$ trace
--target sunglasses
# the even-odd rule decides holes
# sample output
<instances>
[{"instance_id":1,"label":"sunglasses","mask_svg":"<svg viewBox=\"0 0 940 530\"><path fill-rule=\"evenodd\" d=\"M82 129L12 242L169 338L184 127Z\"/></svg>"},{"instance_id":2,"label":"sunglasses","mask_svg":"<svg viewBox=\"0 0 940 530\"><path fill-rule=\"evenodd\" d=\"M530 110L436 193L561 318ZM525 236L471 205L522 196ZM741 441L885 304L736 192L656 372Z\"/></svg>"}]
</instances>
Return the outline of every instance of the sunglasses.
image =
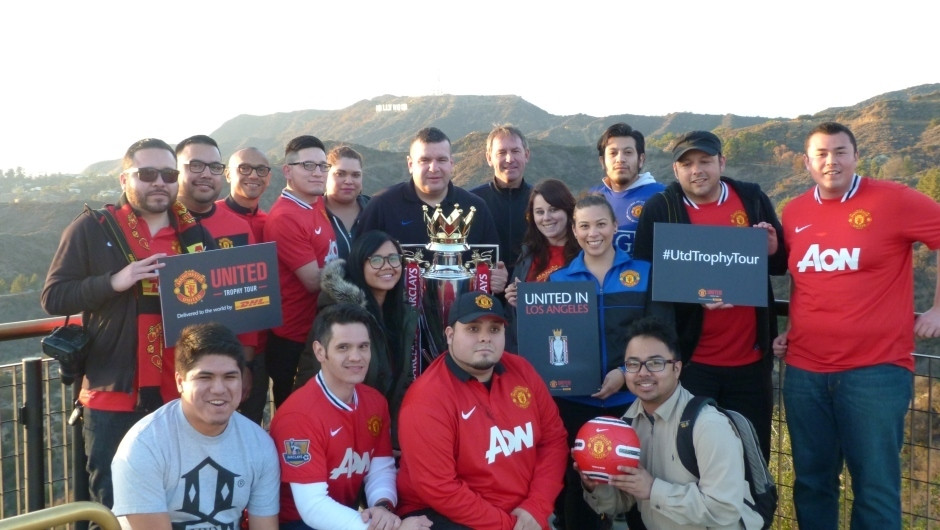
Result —
<instances>
[{"instance_id":1,"label":"sunglasses","mask_svg":"<svg viewBox=\"0 0 940 530\"><path fill-rule=\"evenodd\" d=\"M165 184L172 184L177 182L179 177L180 171L175 169L159 169L146 167L144 168L132 168L125 170L125 173L136 173L140 181L147 183L152 183L156 181L158 177L162 177Z\"/></svg>"}]
</instances>

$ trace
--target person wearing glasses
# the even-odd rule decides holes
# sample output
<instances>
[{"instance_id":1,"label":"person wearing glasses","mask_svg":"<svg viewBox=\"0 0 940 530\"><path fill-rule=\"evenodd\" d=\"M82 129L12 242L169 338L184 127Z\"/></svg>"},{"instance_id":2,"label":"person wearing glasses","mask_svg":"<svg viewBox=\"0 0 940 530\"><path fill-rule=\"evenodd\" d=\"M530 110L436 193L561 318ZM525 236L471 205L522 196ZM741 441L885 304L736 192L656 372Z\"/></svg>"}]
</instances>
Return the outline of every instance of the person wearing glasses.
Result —
<instances>
[{"instance_id":1,"label":"person wearing glasses","mask_svg":"<svg viewBox=\"0 0 940 530\"><path fill-rule=\"evenodd\" d=\"M247 222L256 242L263 241L263 229L268 215L260 206L260 200L270 182L271 168L267 157L256 147L248 147L239 150L232 154L224 172L226 179L230 185L229 195L224 199L216 200L217 209L228 211ZM239 412L261 425L265 407L267 403L270 384L264 354L268 335L268 331L258 331L254 358L248 365L250 369L250 380L247 380L245 386L249 387L248 395L239 408Z\"/></svg>"},{"instance_id":2,"label":"person wearing glasses","mask_svg":"<svg viewBox=\"0 0 940 530\"><path fill-rule=\"evenodd\" d=\"M260 208L260 200L270 184L271 168L268 158L258 149L254 147L248 147L239 150L232 154L224 172L226 179L230 185L229 195L224 199L217 200L217 206L228 210L248 221L257 242L263 241L263 228L267 218L267 213Z\"/></svg>"},{"instance_id":3,"label":"person wearing glasses","mask_svg":"<svg viewBox=\"0 0 940 530\"><path fill-rule=\"evenodd\" d=\"M324 201L337 239L339 255L343 259L347 258L353 239L352 234L361 213L370 199L368 195L362 195L363 181L363 159L360 153L348 146L342 145L331 149L327 156L327 162L331 165L328 176Z\"/></svg>"},{"instance_id":4,"label":"person wearing glasses","mask_svg":"<svg viewBox=\"0 0 940 530\"><path fill-rule=\"evenodd\" d=\"M580 473L586 501L597 512L612 515L625 512L636 505L646 528L665 529L711 528L718 529L760 529L764 520L745 501L753 503L745 477L743 445L726 417L710 405L704 405L694 425L693 442L700 478L694 477L676 456L676 435L683 411L693 395L680 384L679 379L683 366L679 353L677 335L672 326L648 317L634 321L625 332L627 343L621 377L636 399L622 416L635 430L640 440L640 467L619 467L622 474L612 476L609 484L601 484Z\"/></svg>"},{"instance_id":5,"label":"person wearing glasses","mask_svg":"<svg viewBox=\"0 0 940 530\"><path fill-rule=\"evenodd\" d=\"M476 195L451 183L454 163L451 153L451 142L444 132L434 127L428 127L418 132L411 143L407 163L412 179L388 187L376 194L363 211L354 235L370 230L382 230L398 240L403 245L424 245L430 242L422 206L428 206L430 214L437 205L441 205L444 215L450 215L456 204L462 209L465 217L473 207L476 211L468 233L467 243L471 245L485 244L498 245L500 240L493 217L485 201ZM507 268L500 261L492 271L491 288L494 293L500 293L504 290L508 277Z\"/></svg>"},{"instance_id":6,"label":"person wearing glasses","mask_svg":"<svg viewBox=\"0 0 940 530\"><path fill-rule=\"evenodd\" d=\"M626 345L623 331L632 321L648 315L654 315L671 324L674 320L672 304L650 301L650 262L636 260L614 243L618 228L613 208L603 194L591 193L580 197L575 205L572 220L573 234L582 250L568 265L549 276L549 281L588 281L596 286L599 323L600 349L596 354L600 357L600 386L594 394L575 396L561 396L556 400L569 437L569 446L573 446L576 434L584 423L598 416L611 415L611 411L629 404L635 399L634 395L623 390L624 382L620 369L622 353ZM582 499L580 481L572 469L566 476L565 488L556 506L556 515L561 521L560 527L570 529L609 528L610 521L599 518Z\"/></svg>"},{"instance_id":7,"label":"person wearing glasses","mask_svg":"<svg viewBox=\"0 0 940 530\"><path fill-rule=\"evenodd\" d=\"M149 138L135 142L126 150L119 179L123 193L118 203L95 211L87 207L65 230L50 266L41 297L42 308L51 315L83 314L84 327L90 338L83 369L82 388L79 400L84 409L83 437L87 460L90 498L110 508L114 504L110 465L118 445L126 432L141 418L179 395L174 379L174 351L164 346L163 332L153 332L162 326L158 288L160 259L167 256L217 248L214 239L177 200L179 174L174 151L165 141Z\"/></svg>"},{"instance_id":8,"label":"person wearing glasses","mask_svg":"<svg viewBox=\"0 0 940 530\"><path fill-rule=\"evenodd\" d=\"M179 142L176 147L177 168L180 172L179 185L179 199L198 222L208 229L215 239L219 248L229 248L254 244L258 242L247 221L226 209L219 208L216 203L223 186L223 177L226 166L221 162L222 158L217 142L207 135L194 135ZM246 333L239 333L238 337L244 347L244 353L248 368L253 366L259 339L259 332L253 331ZM243 388L247 397L253 382L251 369L247 368L243 378Z\"/></svg>"},{"instance_id":9,"label":"person wearing glasses","mask_svg":"<svg viewBox=\"0 0 940 530\"><path fill-rule=\"evenodd\" d=\"M302 135L291 140L285 150L285 162L282 168L286 181L286 187L272 206L264 230L264 242L277 242L277 251L283 323L270 331L266 345L266 366L272 381L275 406L280 406L292 391L298 361L317 311L316 302L320 289L320 274L323 267L338 256L338 249L335 235L322 198L330 165L327 161L324 143L314 136Z\"/></svg>"},{"instance_id":10,"label":"person wearing glasses","mask_svg":"<svg viewBox=\"0 0 940 530\"><path fill-rule=\"evenodd\" d=\"M324 268L321 280L321 289L318 299L318 312L338 303L349 303L365 307L373 318L372 358L364 383L382 392L390 406L393 448L397 449L397 416L405 391L414 379L410 361L418 324L418 313L405 299L402 271L402 250L397 241L384 232L374 230L363 233L354 240L348 258L334 260ZM306 347L300 358L295 388L300 388L319 371L320 366L310 345L315 338L312 329Z\"/></svg>"}]
</instances>

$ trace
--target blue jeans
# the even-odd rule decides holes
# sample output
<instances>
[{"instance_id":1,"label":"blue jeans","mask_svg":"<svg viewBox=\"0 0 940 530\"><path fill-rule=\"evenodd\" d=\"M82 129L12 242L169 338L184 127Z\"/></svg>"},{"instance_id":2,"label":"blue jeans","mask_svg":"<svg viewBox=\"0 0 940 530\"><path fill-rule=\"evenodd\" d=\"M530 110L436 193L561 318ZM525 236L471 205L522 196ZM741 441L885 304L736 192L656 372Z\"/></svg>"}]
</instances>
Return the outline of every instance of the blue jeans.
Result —
<instances>
[{"instance_id":1,"label":"blue jeans","mask_svg":"<svg viewBox=\"0 0 940 530\"><path fill-rule=\"evenodd\" d=\"M83 434L89 479L90 500L101 503L110 509L113 505L113 489L111 471L111 462L122 439L134 424L146 415L141 412L117 412L96 410L85 407L83 413Z\"/></svg>"},{"instance_id":2,"label":"blue jeans","mask_svg":"<svg viewBox=\"0 0 940 530\"><path fill-rule=\"evenodd\" d=\"M790 434L795 475L794 500L799 527L803 530L838 528L840 474L845 463L851 476L853 501L850 526L852 530L871 529L888 530L901 528L900 490L900 454L904 437L904 421L912 396L913 378L910 370L894 365L878 365L841 372L817 373L787 366L783 391L788 429Z\"/></svg>"}]
</instances>

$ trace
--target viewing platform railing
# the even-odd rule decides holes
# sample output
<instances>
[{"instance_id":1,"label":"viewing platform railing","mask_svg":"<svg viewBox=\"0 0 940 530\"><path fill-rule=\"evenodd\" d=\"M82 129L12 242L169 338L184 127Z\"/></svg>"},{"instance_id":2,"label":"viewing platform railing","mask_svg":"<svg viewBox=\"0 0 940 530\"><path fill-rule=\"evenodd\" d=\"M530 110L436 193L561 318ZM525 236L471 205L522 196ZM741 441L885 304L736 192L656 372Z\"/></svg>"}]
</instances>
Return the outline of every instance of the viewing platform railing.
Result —
<instances>
[{"instance_id":1,"label":"viewing platform railing","mask_svg":"<svg viewBox=\"0 0 940 530\"><path fill-rule=\"evenodd\" d=\"M43 526L10 525L8 519L45 508L87 500L87 478L85 474L80 422L73 426L68 425L76 388L60 384L57 362L41 356L38 338L35 356L17 363L0 366L0 528L39 528ZM907 426L902 454L902 508L904 528L940 530L940 357L915 353L914 395L906 421ZM773 435L770 467L778 487L780 497L774 529L797 528L792 500L793 472L789 438L786 427L781 391L783 382L782 363L775 361ZM0 324L0 349L4 341L45 336L65 318L49 318L38 320ZM842 507L841 528L848 528L851 500L850 478L846 470L842 476ZM60 510L89 519L85 503L76 510ZM55 519L43 519L50 524L64 524L63 516L55 510ZM787 302L776 301L779 313L787 315ZM72 527L84 528L87 523L79 522Z\"/></svg>"}]
</instances>

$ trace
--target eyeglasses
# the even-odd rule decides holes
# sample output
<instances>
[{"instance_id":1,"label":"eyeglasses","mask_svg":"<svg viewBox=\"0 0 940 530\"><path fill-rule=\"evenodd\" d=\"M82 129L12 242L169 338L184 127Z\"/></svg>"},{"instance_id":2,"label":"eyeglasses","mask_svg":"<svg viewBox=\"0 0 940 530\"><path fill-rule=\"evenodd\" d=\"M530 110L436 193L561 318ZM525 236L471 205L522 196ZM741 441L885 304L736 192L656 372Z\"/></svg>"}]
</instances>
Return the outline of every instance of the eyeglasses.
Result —
<instances>
[{"instance_id":1,"label":"eyeglasses","mask_svg":"<svg viewBox=\"0 0 940 530\"><path fill-rule=\"evenodd\" d=\"M673 364L679 361L675 360L668 360L656 357L656 358L647 359L646 361L630 360L626 361L623 365L624 371L630 373L639 373L641 369L644 365L649 372L660 372L664 370L667 364Z\"/></svg>"},{"instance_id":2,"label":"eyeglasses","mask_svg":"<svg viewBox=\"0 0 940 530\"><path fill-rule=\"evenodd\" d=\"M146 167L144 168L130 168L123 171L126 173L136 173L140 181L147 183L152 183L156 181L158 177L162 177L165 184L172 184L177 182L180 172L179 170L173 169L159 169Z\"/></svg>"},{"instance_id":3,"label":"eyeglasses","mask_svg":"<svg viewBox=\"0 0 940 530\"><path fill-rule=\"evenodd\" d=\"M311 161L306 161L304 162L296 162L286 164L291 166L298 165L302 165L305 170L309 171L313 171L318 168L323 172L327 172L333 166L328 163L318 163Z\"/></svg>"},{"instance_id":4,"label":"eyeglasses","mask_svg":"<svg viewBox=\"0 0 940 530\"><path fill-rule=\"evenodd\" d=\"M386 262L393 268L397 268L401 266L402 255L395 253L386 256L374 255L369 257L368 261L371 267L376 270L381 269Z\"/></svg>"},{"instance_id":5,"label":"eyeglasses","mask_svg":"<svg viewBox=\"0 0 940 530\"><path fill-rule=\"evenodd\" d=\"M258 177L264 178L268 176L272 168L263 165L253 166L246 163L237 165L237 169L238 173L244 176L249 176L253 170L257 173Z\"/></svg>"},{"instance_id":6,"label":"eyeglasses","mask_svg":"<svg viewBox=\"0 0 940 530\"><path fill-rule=\"evenodd\" d=\"M211 174L217 175L221 175L225 169L225 165L218 162L208 163L198 160L192 160L186 164L193 173L201 173L208 167Z\"/></svg>"}]
</instances>

